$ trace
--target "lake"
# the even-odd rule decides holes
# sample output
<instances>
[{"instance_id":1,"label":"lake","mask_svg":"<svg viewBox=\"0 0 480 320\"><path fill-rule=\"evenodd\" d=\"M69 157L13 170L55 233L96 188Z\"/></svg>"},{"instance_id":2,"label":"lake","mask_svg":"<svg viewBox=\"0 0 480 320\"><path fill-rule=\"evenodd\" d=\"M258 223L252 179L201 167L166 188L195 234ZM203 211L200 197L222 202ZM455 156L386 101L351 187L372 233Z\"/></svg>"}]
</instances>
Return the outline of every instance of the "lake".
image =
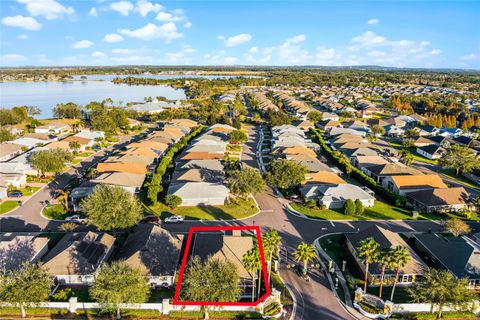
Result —
<instances>
[{"instance_id":1,"label":"lake","mask_svg":"<svg viewBox=\"0 0 480 320\"><path fill-rule=\"evenodd\" d=\"M53 117L52 109L56 104L61 103L73 102L77 104L84 105L92 101L101 101L109 97L116 102L122 101L124 105L128 102L137 101L143 101L145 97L151 97L162 96L172 100L185 99L186 97L183 90L161 85L155 86L129 86L125 84L113 84L110 80L118 75L87 75L88 81L77 80L73 81L57 82L6 82L0 83L0 107L4 108L8 108L25 105L32 106L38 106L42 111L38 118L44 119ZM227 76L187 75L134 75L137 77L146 77L160 79L166 79L190 77L206 78L210 79L222 77L232 77ZM74 76L75 79L80 79L80 76ZM119 75L117 76L124 77L129 75Z\"/></svg>"}]
</instances>

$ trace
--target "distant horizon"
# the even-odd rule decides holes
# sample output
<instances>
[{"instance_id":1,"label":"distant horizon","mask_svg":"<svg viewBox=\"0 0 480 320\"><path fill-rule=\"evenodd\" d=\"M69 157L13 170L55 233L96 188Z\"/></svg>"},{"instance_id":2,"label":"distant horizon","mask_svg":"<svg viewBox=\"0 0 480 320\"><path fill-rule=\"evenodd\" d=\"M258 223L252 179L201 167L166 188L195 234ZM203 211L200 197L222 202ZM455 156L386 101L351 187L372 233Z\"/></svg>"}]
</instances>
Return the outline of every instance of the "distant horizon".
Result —
<instances>
[{"instance_id":1,"label":"distant horizon","mask_svg":"<svg viewBox=\"0 0 480 320\"><path fill-rule=\"evenodd\" d=\"M124 65L118 64L120 65L53 65L49 66L29 65L6 67L1 66L0 70L17 69L54 69L71 68L75 69L90 68L136 68L140 67L151 68L159 68L166 67L174 69L178 67L178 71L203 71L201 70L188 70L188 68L219 68L230 69L233 71L236 69L251 69L251 71L260 72L263 70L253 70L256 69L313 69L335 69L344 70L342 69L381 71L383 70L400 71L409 70L413 71L417 70L436 71L445 71L480 72L480 68L464 68L434 67L430 68L426 67L396 67L377 65L356 65L344 66L340 65L336 66L308 65L214 65L216 64L206 65L195 64L187 65L149 64L136 64ZM210 70L213 71L222 71L220 70Z\"/></svg>"},{"instance_id":2,"label":"distant horizon","mask_svg":"<svg viewBox=\"0 0 480 320\"><path fill-rule=\"evenodd\" d=\"M169 65L187 65L310 66L341 67L378 65L392 68L480 70L480 33L478 27L480 12L480 2L476 1L286 1L214 1L96 0L75 1L61 0L2 0L0 17L2 32L0 63L3 67L38 66Z\"/></svg>"}]
</instances>

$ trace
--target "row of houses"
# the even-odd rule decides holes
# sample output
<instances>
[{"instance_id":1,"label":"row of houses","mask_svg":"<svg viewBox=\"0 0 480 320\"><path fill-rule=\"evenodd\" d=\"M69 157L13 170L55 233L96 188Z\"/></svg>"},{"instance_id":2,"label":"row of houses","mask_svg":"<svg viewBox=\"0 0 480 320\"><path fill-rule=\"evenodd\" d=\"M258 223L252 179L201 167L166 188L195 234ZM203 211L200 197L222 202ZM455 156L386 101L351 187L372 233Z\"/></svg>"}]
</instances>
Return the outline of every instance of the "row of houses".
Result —
<instances>
[{"instance_id":1,"label":"row of houses","mask_svg":"<svg viewBox=\"0 0 480 320\"><path fill-rule=\"evenodd\" d=\"M224 160L227 154L228 138L228 134L236 129L228 125L221 124L217 124L210 127L202 134L194 139L176 160L174 172L172 176L168 190L168 194L176 195L182 199L181 206L190 206L223 205L227 201L229 194L229 189L225 177Z\"/></svg>"},{"instance_id":2,"label":"row of houses","mask_svg":"<svg viewBox=\"0 0 480 320\"><path fill-rule=\"evenodd\" d=\"M450 271L458 278L466 278L470 281L468 286L471 290L480 288L480 244L478 235L451 237L440 234L430 233L407 233L404 238L399 234L379 226L373 226L357 233L346 234L346 247L355 260L358 268L365 274L365 266L362 259L358 258L358 253L357 249L362 241L368 238L373 238L379 245L379 249L388 249L401 246L406 248L410 257L405 266L400 269L398 281L398 285L408 285L420 281L428 266ZM378 285L381 279L382 267L380 263L375 262L369 266L369 282L373 285ZM396 270L386 268L385 272L384 281L387 286L393 284Z\"/></svg>"},{"instance_id":3,"label":"row of houses","mask_svg":"<svg viewBox=\"0 0 480 320\"><path fill-rule=\"evenodd\" d=\"M307 129L290 125L271 127L272 135L272 153L275 157L296 162L306 167L307 171L305 179L301 184L299 191L303 198L307 201L314 200L318 203L328 208L342 208L346 200L351 199L355 200L359 199L366 207L370 207L374 205L375 199L371 191L348 183L339 176L340 171L331 168L322 157L317 154L319 150L319 145L311 141L306 134Z\"/></svg>"},{"instance_id":4,"label":"row of houses","mask_svg":"<svg viewBox=\"0 0 480 320\"><path fill-rule=\"evenodd\" d=\"M185 244L183 234L172 233L157 225L146 223L140 223L127 234L125 240L121 242L116 241L116 236L103 232L90 231L65 233L56 243L40 233L6 233L0 234L0 268L6 271L13 271L18 269L26 262L34 263L41 262L48 271L55 276L58 284L62 286L89 286L94 283L101 266L107 262L124 261L131 267L140 268L147 276L150 287L173 287ZM254 247L254 238L239 231L230 232L203 232L195 233L192 240L189 259L196 256L202 260L215 259L232 262L236 267L240 280L239 285L242 289L242 297L251 297L252 274L243 266L242 259L243 255Z\"/></svg>"},{"instance_id":5,"label":"row of houses","mask_svg":"<svg viewBox=\"0 0 480 320\"><path fill-rule=\"evenodd\" d=\"M171 145L179 141L182 137L190 132L193 128L197 126L197 122L187 119L175 119L166 123L162 123L160 129L150 133L142 139L128 144L123 149L123 150L112 155L97 164L96 169L97 174L91 179L83 183L72 191L71 198L74 210L80 210L79 204L80 200L90 194L97 185L103 184L122 187L132 194L138 193L143 185L147 174L153 172L158 161Z\"/></svg>"},{"instance_id":6,"label":"row of houses","mask_svg":"<svg viewBox=\"0 0 480 320\"><path fill-rule=\"evenodd\" d=\"M333 149L341 152L348 157L353 165L354 165L380 185L396 193L406 197L408 203L413 206L416 210L428 212L456 211L466 209L469 205L469 195L463 187L448 188L439 175L435 174L424 174L418 170L407 166L399 162L397 158L391 156L379 147L368 142L365 136L365 131L346 128L335 127L330 129L326 133L330 138L328 142Z\"/></svg>"},{"instance_id":7,"label":"row of houses","mask_svg":"<svg viewBox=\"0 0 480 320\"><path fill-rule=\"evenodd\" d=\"M25 186L27 182L27 176L33 176L38 175L38 171L31 166L30 159L33 154L39 151L60 148L71 151L70 142L77 141L80 147L80 150L84 150L88 147L92 147L98 138L104 138L104 133L99 131L91 131L83 130L58 141L58 136L53 136L49 134L39 133L27 134L20 138L0 145L1 158L0 167L0 200L7 197L7 191L9 187L21 188Z\"/></svg>"}]
</instances>

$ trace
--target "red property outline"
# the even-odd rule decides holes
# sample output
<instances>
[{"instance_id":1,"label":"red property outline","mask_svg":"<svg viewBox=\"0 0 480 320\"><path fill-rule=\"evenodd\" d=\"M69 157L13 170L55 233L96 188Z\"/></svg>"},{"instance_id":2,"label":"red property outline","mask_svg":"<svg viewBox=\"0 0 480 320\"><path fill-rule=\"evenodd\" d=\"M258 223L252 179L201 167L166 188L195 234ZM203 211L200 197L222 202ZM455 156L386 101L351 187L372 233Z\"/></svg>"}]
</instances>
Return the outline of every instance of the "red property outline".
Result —
<instances>
[{"instance_id":1,"label":"red property outline","mask_svg":"<svg viewBox=\"0 0 480 320\"><path fill-rule=\"evenodd\" d=\"M183 305L206 306L255 306L268 297L271 293L268 277L261 236L261 231L259 226L208 226L204 227L190 227L185 250L182 262L177 285L172 305ZM209 231L228 231L231 230L251 230L255 231L257 238L260 257L261 260L263 277L267 292L254 302L213 302L203 301L199 302L193 301L180 301L179 299L180 290L183 277L187 262L193 235L194 232Z\"/></svg>"}]
</instances>

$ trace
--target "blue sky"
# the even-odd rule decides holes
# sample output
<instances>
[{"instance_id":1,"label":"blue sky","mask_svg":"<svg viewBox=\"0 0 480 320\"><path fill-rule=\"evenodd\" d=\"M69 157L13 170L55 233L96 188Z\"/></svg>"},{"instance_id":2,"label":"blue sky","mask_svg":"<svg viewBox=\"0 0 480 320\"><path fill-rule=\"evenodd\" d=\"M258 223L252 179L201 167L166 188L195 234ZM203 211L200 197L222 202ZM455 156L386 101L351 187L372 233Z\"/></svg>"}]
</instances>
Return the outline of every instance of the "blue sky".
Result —
<instances>
[{"instance_id":1,"label":"blue sky","mask_svg":"<svg viewBox=\"0 0 480 320\"><path fill-rule=\"evenodd\" d=\"M309 1L305 2L297 1L212 1L186 1L124 0L120 1L92 0L1 0L1 66L101 65L138 64L167 65L232 65L322 65L326 66L377 65L397 67L458 68L480 69L480 2L412 1Z\"/></svg>"}]
</instances>

